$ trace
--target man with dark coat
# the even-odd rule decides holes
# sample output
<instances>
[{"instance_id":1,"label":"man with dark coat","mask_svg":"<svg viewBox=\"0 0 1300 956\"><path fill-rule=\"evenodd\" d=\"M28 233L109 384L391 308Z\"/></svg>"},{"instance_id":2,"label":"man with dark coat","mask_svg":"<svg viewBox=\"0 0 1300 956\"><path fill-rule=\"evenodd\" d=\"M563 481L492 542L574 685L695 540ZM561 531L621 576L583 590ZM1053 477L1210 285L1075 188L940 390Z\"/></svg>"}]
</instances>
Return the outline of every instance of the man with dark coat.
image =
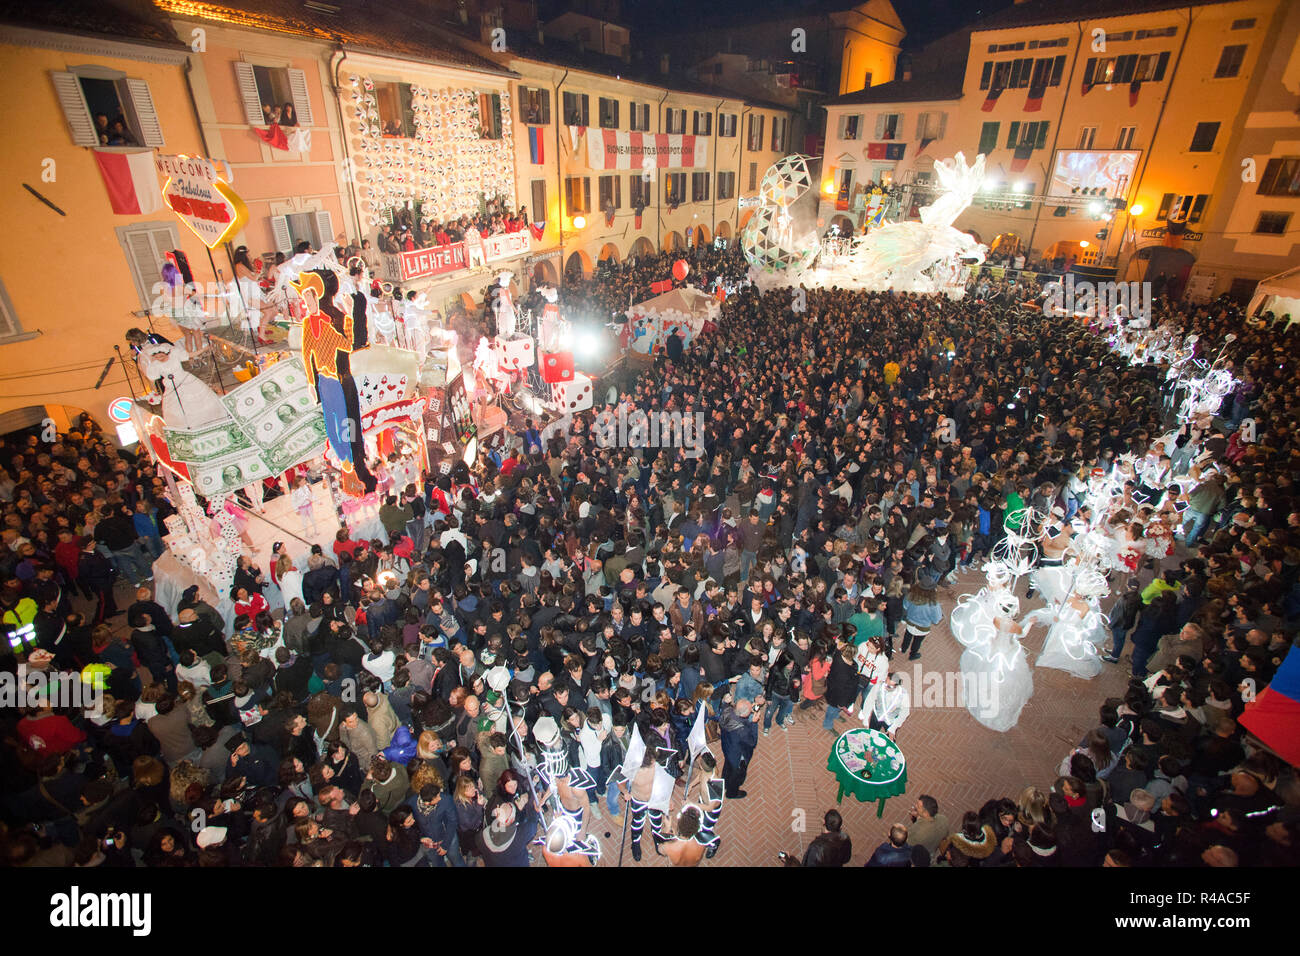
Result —
<instances>
[{"instance_id":1,"label":"man with dark coat","mask_svg":"<svg viewBox=\"0 0 1300 956\"><path fill-rule=\"evenodd\" d=\"M721 738L724 761L722 776L726 786L725 795L729 800L747 797L747 792L741 788L747 774L749 762L758 741L758 711L754 710L751 700L741 699L724 708L720 716Z\"/></svg>"}]
</instances>

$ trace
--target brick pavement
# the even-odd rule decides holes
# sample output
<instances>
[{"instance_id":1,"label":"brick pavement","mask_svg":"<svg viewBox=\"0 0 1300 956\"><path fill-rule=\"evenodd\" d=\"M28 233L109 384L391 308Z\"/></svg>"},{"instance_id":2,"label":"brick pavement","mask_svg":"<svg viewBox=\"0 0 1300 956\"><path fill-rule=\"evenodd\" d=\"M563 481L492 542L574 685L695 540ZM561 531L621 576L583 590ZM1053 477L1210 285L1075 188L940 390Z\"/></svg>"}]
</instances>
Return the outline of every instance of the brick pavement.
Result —
<instances>
[{"instance_id":1,"label":"brick pavement","mask_svg":"<svg viewBox=\"0 0 1300 956\"><path fill-rule=\"evenodd\" d=\"M1089 682L1050 668L1033 668L1034 694L1023 709L1017 726L1002 734L980 725L964 708L942 709L913 706L898 741L909 763L907 793L887 801L882 819L876 819L876 804L862 804L850 795L838 806L853 844L852 866L861 866L887 837L891 823L905 822L917 795L931 794L954 824L966 810L978 810L989 798L1014 797L1026 786L1050 787L1060 761L1096 723L1098 706L1109 696L1121 696L1128 684L1127 659ZM708 866L775 866L780 849L800 856L820 831L822 814L836 805L837 783L826 767L833 737L821 729L823 711L811 709L800 714L796 707L796 726L760 738L745 785L748 797L726 802L718 827L723 846ZM925 670L957 671L962 649L945 623L936 626L924 644L922 664ZM620 834L607 818L588 827L601 838L604 854L600 866L615 865ZM949 614L956 598L981 587L984 575L971 572L940 592L942 607ZM643 838L643 861L635 864L625 852L623 866L665 865L647 833ZM1037 626L1025 641L1031 666L1041 648L1047 629ZM861 724L857 716L838 722L839 732ZM897 653L892 663L910 672L912 665ZM1021 601L1025 611L1041 606L1040 600ZM720 758L720 745L713 744L714 754Z\"/></svg>"}]
</instances>

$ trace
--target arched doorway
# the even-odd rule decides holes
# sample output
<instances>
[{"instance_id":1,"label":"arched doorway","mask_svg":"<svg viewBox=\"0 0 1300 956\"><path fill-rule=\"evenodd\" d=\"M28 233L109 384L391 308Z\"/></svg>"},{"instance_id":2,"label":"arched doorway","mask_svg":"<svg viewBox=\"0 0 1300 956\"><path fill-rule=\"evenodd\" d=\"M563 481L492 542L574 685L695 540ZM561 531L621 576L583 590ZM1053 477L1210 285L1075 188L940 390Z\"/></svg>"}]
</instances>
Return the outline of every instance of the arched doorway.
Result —
<instances>
[{"instance_id":1,"label":"arched doorway","mask_svg":"<svg viewBox=\"0 0 1300 956\"><path fill-rule=\"evenodd\" d=\"M756 210L752 207L747 209L741 214L737 227L737 231L743 231L747 223Z\"/></svg>"},{"instance_id":2,"label":"arched doorway","mask_svg":"<svg viewBox=\"0 0 1300 956\"><path fill-rule=\"evenodd\" d=\"M104 413L96 414L78 407L57 404L21 406L0 413L0 436L23 432L35 435L43 447L47 446L55 436L67 434L71 430L81 431L81 416L86 415L111 439L117 436L107 415L108 405L112 400L112 396L106 393ZM128 397L126 387L122 385L122 398Z\"/></svg>"},{"instance_id":3,"label":"arched doorway","mask_svg":"<svg viewBox=\"0 0 1300 956\"><path fill-rule=\"evenodd\" d=\"M630 248L628 253L629 257L636 258L654 255L655 250L650 240L643 236L637 238Z\"/></svg>"},{"instance_id":4,"label":"arched doorway","mask_svg":"<svg viewBox=\"0 0 1300 956\"><path fill-rule=\"evenodd\" d=\"M1020 252L1022 240L1016 233L1009 232L999 234L994 238L990 247L990 252L1001 255L1014 256Z\"/></svg>"},{"instance_id":5,"label":"arched doorway","mask_svg":"<svg viewBox=\"0 0 1300 956\"><path fill-rule=\"evenodd\" d=\"M553 266L549 260L543 260L534 264L533 271L533 280L535 286L549 285L553 286L557 284L558 280Z\"/></svg>"},{"instance_id":6,"label":"arched doorway","mask_svg":"<svg viewBox=\"0 0 1300 956\"><path fill-rule=\"evenodd\" d=\"M592 272L592 261L588 254L580 250L571 254L565 264L564 271L566 279L573 278L579 279L584 278Z\"/></svg>"},{"instance_id":7,"label":"arched doorway","mask_svg":"<svg viewBox=\"0 0 1300 956\"><path fill-rule=\"evenodd\" d=\"M1043 255L1044 260L1052 267L1053 271L1058 271L1066 265L1072 259L1077 263L1083 262L1088 256L1088 250L1092 243L1085 246L1082 241L1062 240L1054 243L1045 249Z\"/></svg>"},{"instance_id":8,"label":"arched doorway","mask_svg":"<svg viewBox=\"0 0 1300 956\"><path fill-rule=\"evenodd\" d=\"M723 239L730 238L731 234L731 228L729 222L724 220L717 225L716 234L716 238L721 238Z\"/></svg>"},{"instance_id":9,"label":"arched doorway","mask_svg":"<svg viewBox=\"0 0 1300 956\"><path fill-rule=\"evenodd\" d=\"M602 247L599 253L598 260L612 264L617 264L622 260L617 247L614 242L607 242Z\"/></svg>"},{"instance_id":10,"label":"arched doorway","mask_svg":"<svg viewBox=\"0 0 1300 956\"><path fill-rule=\"evenodd\" d=\"M694 226L694 245L701 248L706 246L712 241L712 237L709 228L702 224Z\"/></svg>"},{"instance_id":11,"label":"arched doorway","mask_svg":"<svg viewBox=\"0 0 1300 956\"><path fill-rule=\"evenodd\" d=\"M852 221L849 217L842 215L836 215L832 219L827 228L827 234L835 234L841 237L853 236L856 230Z\"/></svg>"},{"instance_id":12,"label":"arched doorway","mask_svg":"<svg viewBox=\"0 0 1300 956\"><path fill-rule=\"evenodd\" d=\"M664 238L664 243L663 247L666 252L673 252L683 250L685 247L683 239L680 233L674 231L667 234Z\"/></svg>"},{"instance_id":13,"label":"arched doorway","mask_svg":"<svg viewBox=\"0 0 1300 956\"><path fill-rule=\"evenodd\" d=\"M1136 258L1145 265L1141 275L1141 280L1152 282L1152 295L1167 294L1173 301L1181 298L1196 259L1192 253L1182 248L1172 248L1161 243L1157 243L1139 249Z\"/></svg>"}]
</instances>

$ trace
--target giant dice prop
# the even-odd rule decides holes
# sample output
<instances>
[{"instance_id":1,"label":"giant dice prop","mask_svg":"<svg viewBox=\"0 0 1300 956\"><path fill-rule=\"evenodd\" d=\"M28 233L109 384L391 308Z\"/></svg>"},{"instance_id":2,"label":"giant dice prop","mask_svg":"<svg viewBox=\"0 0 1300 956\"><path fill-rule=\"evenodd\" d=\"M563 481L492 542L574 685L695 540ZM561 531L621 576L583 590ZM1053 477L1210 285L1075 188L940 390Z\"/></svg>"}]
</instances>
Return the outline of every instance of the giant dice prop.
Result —
<instances>
[{"instance_id":1,"label":"giant dice prop","mask_svg":"<svg viewBox=\"0 0 1300 956\"><path fill-rule=\"evenodd\" d=\"M556 383L551 385L552 398L561 414L571 414L589 409L593 406L593 381L581 373L574 373L573 381Z\"/></svg>"},{"instance_id":2,"label":"giant dice prop","mask_svg":"<svg viewBox=\"0 0 1300 956\"><path fill-rule=\"evenodd\" d=\"M552 385L574 381L575 375L573 352L563 351L559 352L542 352L540 373L544 382Z\"/></svg>"},{"instance_id":3,"label":"giant dice prop","mask_svg":"<svg viewBox=\"0 0 1300 956\"><path fill-rule=\"evenodd\" d=\"M500 367L505 371L516 372L531 366L536 362L533 338L527 335L520 334L505 338L498 336L494 339L499 358Z\"/></svg>"}]
</instances>

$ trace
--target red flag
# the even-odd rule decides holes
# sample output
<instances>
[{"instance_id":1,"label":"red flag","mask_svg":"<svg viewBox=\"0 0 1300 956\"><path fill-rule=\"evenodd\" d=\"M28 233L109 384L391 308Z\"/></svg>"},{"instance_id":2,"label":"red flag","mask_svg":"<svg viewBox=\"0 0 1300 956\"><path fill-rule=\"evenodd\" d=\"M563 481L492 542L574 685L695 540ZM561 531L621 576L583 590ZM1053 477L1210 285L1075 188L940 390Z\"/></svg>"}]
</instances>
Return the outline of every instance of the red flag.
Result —
<instances>
[{"instance_id":1,"label":"red flag","mask_svg":"<svg viewBox=\"0 0 1300 956\"><path fill-rule=\"evenodd\" d=\"M1045 87L1031 87L1028 93L1024 110L1028 112L1035 112L1041 110L1045 92Z\"/></svg>"},{"instance_id":2,"label":"red flag","mask_svg":"<svg viewBox=\"0 0 1300 956\"><path fill-rule=\"evenodd\" d=\"M1141 80L1136 78L1130 83L1129 90L1129 102L1131 107L1136 106L1139 98L1140 89L1142 84Z\"/></svg>"},{"instance_id":3,"label":"red flag","mask_svg":"<svg viewBox=\"0 0 1300 956\"><path fill-rule=\"evenodd\" d=\"M634 218L634 229L640 230L642 226L642 213L636 212Z\"/></svg>"},{"instance_id":4,"label":"red flag","mask_svg":"<svg viewBox=\"0 0 1300 956\"><path fill-rule=\"evenodd\" d=\"M272 148L281 150L288 151L288 142L286 134L278 124L272 124L265 130L253 126L254 133Z\"/></svg>"},{"instance_id":5,"label":"red flag","mask_svg":"<svg viewBox=\"0 0 1300 956\"><path fill-rule=\"evenodd\" d=\"M529 224L529 229L534 239L540 241L543 237L545 230L545 221L536 221Z\"/></svg>"},{"instance_id":6,"label":"red flag","mask_svg":"<svg viewBox=\"0 0 1300 956\"><path fill-rule=\"evenodd\" d=\"M991 88L988 92L985 100L981 107L981 111L987 112L991 112L996 104L1002 90L995 88Z\"/></svg>"},{"instance_id":7,"label":"red flag","mask_svg":"<svg viewBox=\"0 0 1300 956\"><path fill-rule=\"evenodd\" d=\"M887 158L887 144L882 142L877 143L868 143L868 159L880 159L882 160Z\"/></svg>"},{"instance_id":8,"label":"red flag","mask_svg":"<svg viewBox=\"0 0 1300 956\"><path fill-rule=\"evenodd\" d=\"M1015 148L1012 161L1010 165L1011 171L1017 172L1022 171L1026 168L1033 151L1033 144L1022 143Z\"/></svg>"}]
</instances>

